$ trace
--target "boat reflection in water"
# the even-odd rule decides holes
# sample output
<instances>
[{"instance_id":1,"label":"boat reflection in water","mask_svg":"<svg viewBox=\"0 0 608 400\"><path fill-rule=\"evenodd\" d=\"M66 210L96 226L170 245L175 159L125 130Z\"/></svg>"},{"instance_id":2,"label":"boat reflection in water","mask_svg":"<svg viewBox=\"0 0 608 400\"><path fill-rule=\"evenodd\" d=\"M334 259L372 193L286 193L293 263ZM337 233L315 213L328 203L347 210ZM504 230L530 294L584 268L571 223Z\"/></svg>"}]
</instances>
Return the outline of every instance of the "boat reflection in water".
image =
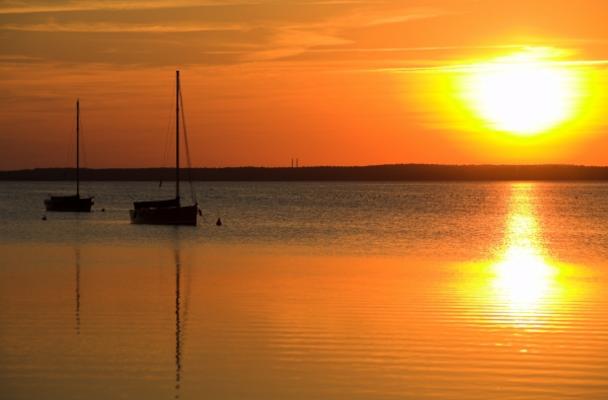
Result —
<instances>
[{"instance_id":1,"label":"boat reflection in water","mask_svg":"<svg viewBox=\"0 0 608 400\"><path fill-rule=\"evenodd\" d=\"M181 287L180 280L181 270L179 250L177 248L174 253L175 265L175 362L176 366L175 379L175 390L176 388L175 398L178 399L179 395L181 380L181 371L182 367L181 360L182 344L181 309L180 311L181 301Z\"/></svg>"},{"instance_id":2,"label":"boat reflection in water","mask_svg":"<svg viewBox=\"0 0 608 400\"><path fill-rule=\"evenodd\" d=\"M75 309L76 327L76 331L77 335L80 335L80 315L81 307L80 309L81 304L80 299L81 301L80 278L81 269L80 254L80 249L78 246L75 250L75 282L76 280L75 289Z\"/></svg>"},{"instance_id":3,"label":"boat reflection in water","mask_svg":"<svg viewBox=\"0 0 608 400\"><path fill-rule=\"evenodd\" d=\"M174 398L179 399L180 395L183 367L182 361L185 330L185 325L188 318L188 313L190 302L190 281L189 276L186 276L185 294L182 291L182 268L179 245L177 242L174 251L175 275L175 393Z\"/></svg>"}]
</instances>

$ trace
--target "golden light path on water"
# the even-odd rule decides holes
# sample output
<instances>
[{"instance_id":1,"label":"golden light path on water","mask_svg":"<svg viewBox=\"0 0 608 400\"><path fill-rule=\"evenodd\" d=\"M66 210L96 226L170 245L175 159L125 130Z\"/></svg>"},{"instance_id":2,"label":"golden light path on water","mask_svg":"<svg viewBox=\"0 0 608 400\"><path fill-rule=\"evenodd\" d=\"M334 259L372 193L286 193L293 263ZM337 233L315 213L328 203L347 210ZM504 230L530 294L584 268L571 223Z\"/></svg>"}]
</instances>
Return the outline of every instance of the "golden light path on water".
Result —
<instances>
[{"instance_id":1,"label":"golden light path on water","mask_svg":"<svg viewBox=\"0 0 608 400\"><path fill-rule=\"evenodd\" d=\"M508 213L505 223L505 237L495 260L476 266L489 274L474 284L478 299L484 303L481 307L489 311L489 317L492 323L530 330L547 328L554 321L554 317L564 319L569 311L567 304L572 304L580 293L575 282L566 282L565 278L571 266L551 260L548 250L544 247L542 230L538 215L537 193L540 189L534 183L518 183L511 186Z\"/></svg>"},{"instance_id":2,"label":"golden light path on water","mask_svg":"<svg viewBox=\"0 0 608 400\"><path fill-rule=\"evenodd\" d=\"M505 245L501 259L492 266L495 277L492 283L498 301L507 306L506 313L514 322L523 323L539 322L537 317L543 313L544 300L556 290L556 282L557 268L545 260L546 255L541 243L539 224L537 220L531 200L534 188L530 183L512 186L511 207L508 218L506 230Z\"/></svg>"}]
</instances>

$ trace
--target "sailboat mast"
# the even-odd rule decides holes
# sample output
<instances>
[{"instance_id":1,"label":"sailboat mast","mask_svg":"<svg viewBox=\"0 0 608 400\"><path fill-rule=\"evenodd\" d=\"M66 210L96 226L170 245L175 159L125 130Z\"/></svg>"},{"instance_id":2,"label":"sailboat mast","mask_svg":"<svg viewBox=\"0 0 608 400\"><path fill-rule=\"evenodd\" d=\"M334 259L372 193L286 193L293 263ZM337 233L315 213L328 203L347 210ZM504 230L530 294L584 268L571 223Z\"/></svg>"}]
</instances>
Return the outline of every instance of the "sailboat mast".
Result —
<instances>
[{"instance_id":1,"label":"sailboat mast","mask_svg":"<svg viewBox=\"0 0 608 400\"><path fill-rule=\"evenodd\" d=\"M80 128L79 119L79 99L77 99L76 106L76 178L77 196L79 196L79 126Z\"/></svg>"},{"instance_id":2,"label":"sailboat mast","mask_svg":"<svg viewBox=\"0 0 608 400\"><path fill-rule=\"evenodd\" d=\"M179 199L180 195L179 187L180 177L179 147L179 116L180 111L179 107L180 99L180 80L179 69L176 73L176 179L175 177L176 183L176 198Z\"/></svg>"}]
</instances>

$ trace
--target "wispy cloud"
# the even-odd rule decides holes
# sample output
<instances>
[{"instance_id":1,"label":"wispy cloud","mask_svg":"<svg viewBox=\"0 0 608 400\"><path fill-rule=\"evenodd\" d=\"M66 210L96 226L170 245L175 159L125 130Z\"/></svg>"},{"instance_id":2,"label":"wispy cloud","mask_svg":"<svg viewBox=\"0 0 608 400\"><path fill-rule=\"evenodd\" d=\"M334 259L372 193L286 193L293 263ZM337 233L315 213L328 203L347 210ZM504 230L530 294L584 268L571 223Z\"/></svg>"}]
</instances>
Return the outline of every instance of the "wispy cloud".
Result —
<instances>
[{"instance_id":1,"label":"wispy cloud","mask_svg":"<svg viewBox=\"0 0 608 400\"><path fill-rule=\"evenodd\" d=\"M305 31L293 29L285 29L275 36L270 44L248 54L243 59L247 61L265 61L283 58L303 53L312 48L327 46L339 46L353 43L346 39L335 36L319 33L312 31Z\"/></svg>"},{"instance_id":2,"label":"wispy cloud","mask_svg":"<svg viewBox=\"0 0 608 400\"><path fill-rule=\"evenodd\" d=\"M0 64L26 64L39 63L45 61L41 58L19 55L14 55L6 54L4 55L0 55Z\"/></svg>"},{"instance_id":3,"label":"wispy cloud","mask_svg":"<svg viewBox=\"0 0 608 400\"><path fill-rule=\"evenodd\" d=\"M344 31L366 27L374 27L436 17L444 14L441 10L419 9L406 9L395 12L375 11L365 7L336 16L318 21L299 24L289 24L275 28L276 33L271 41L263 49L253 52L244 58L248 61L253 61L280 59L290 57L309 52L331 52L344 46L350 46L356 44ZM337 2L341 4L352 2ZM349 49L342 49L346 53ZM369 1L364 3L369 5Z\"/></svg>"},{"instance_id":4,"label":"wispy cloud","mask_svg":"<svg viewBox=\"0 0 608 400\"><path fill-rule=\"evenodd\" d=\"M475 46L426 46L404 47L357 47L322 49L324 48L311 49L310 52L329 53L347 53L351 52L370 53L394 53L417 52L430 52L452 50L515 50L527 49L530 46L524 45L511 44L509 45L497 45Z\"/></svg>"},{"instance_id":5,"label":"wispy cloud","mask_svg":"<svg viewBox=\"0 0 608 400\"><path fill-rule=\"evenodd\" d=\"M340 30L396 24L411 21L435 18L447 14L444 10L437 9L404 7L386 10L384 9L379 10L369 6L369 2L366 2L368 7L359 7L346 13L329 18L321 19L316 22L311 22L304 24L296 24L290 27L294 29L319 29L336 31Z\"/></svg>"},{"instance_id":6,"label":"wispy cloud","mask_svg":"<svg viewBox=\"0 0 608 400\"><path fill-rule=\"evenodd\" d=\"M218 31L238 31L246 29L247 27L234 23L206 23L192 24L188 23L172 24L132 24L102 23L64 22L49 21L45 23L31 24L0 24L0 30L32 32L65 32L84 33L88 32L93 33L116 33L121 32L130 33L180 33L195 32Z\"/></svg>"},{"instance_id":7,"label":"wispy cloud","mask_svg":"<svg viewBox=\"0 0 608 400\"><path fill-rule=\"evenodd\" d=\"M233 32L216 38L207 40L194 36L182 40L179 47L192 46L189 58L194 54L200 54L202 63L212 53L219 55L224 49L230 52L230 63L239 60L244 62L277 60L328 47L337 48L356 45L346 32L364 27L374 27L433 17L439 15L441 11L417 8L391 8L387 11L385 2L375 3L365 0L329 0L305 1L289 0L284 4L270 0L170 0L132 1L118 0L102 1L98 0L78 1L41 1L29 2L0 0L0 14L5 16L4 21L0 21L0 30L14 35L44 33L149 33L155 36L138 39L138 51L142 52L146 48L159 50L163 46L153 46L160 41L167 41L160 35L173 33L212 34L216 32ZM122 45L110 37L106 49L102 49L97 41L89 51L89 60L107 60L110 47L120 63L121 48L135 40L131 37ZM102 10L130 11L135 10L153 10L171 7L171 18L165 18L163 12L141 14L125 13L121 14L91 13ZM231 10L214 13L175 11L181 7L210 7L215 6L235 6ZM61 41L88 41L87 37L62 36ZM244 6L252 16L243 20L238 6ZM49 52L38 47L34 56ZM10 14L30 14L11 19ZM149 41L151 46L141 46L142 41ZM69 11L79 11L86 12L72 15Z\"/></svg>"},{"instance_id":8,"label":"wispy cloud","mask_svg":"<svg viewBox=\"0 0 608 400\"><path fill-rule=\"evenodd\" d=\"M0 15L7 14L21 14L54 13L84 11L109 10L137 10L192 7L234 6L243 5L259 4L261 1L251 0L186 0L169 0L133 1L103 1L95 0L34 2L18 1L12 1L0 1Z\"/></svg>"},{"instance_id":9,"label":"wispy cloud","mask_svg":"<svg viewBox=\"0 0 608 400\"><path fill-rule=\"evenodd\" d=\"M453 64L431 65L417 65L401 67L374 68L370 69L360 70L358 71L379 72L402 73L438 72L466 72L477 71L481 68L479 64L473 63L457 63ZM595 60L580 60L558 61L546 61L545 64L549 65L575 67L608 66L608 59L597 59ZM487 66L483 68L491 68Z\"/></svg>"}]
</instances>

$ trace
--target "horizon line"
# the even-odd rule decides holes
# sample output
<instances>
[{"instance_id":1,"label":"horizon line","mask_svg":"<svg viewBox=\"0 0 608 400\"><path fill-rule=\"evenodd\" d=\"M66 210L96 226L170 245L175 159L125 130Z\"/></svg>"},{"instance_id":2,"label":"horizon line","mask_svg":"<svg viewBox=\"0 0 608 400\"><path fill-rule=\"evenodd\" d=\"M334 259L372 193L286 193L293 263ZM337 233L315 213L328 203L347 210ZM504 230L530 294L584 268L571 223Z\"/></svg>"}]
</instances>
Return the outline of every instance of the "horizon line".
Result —
<instances>
[{"instance_id":1,"label":"horizon line","mask_svg":"<svg viewBox=\"0 0 608 400\"><path fill-rule=\"evenodd\" d=\"M348 165L320 165L280 166L246 165L236 166L211 166L179 167L183 170L206 169L211 169L215 170L222 169L288 169L286 170L297 169L340 168L364 168L387 167L405 167L409 166L424 167L453 167L457 168L470 167L559 167L582 168L608 168L608 164L602 165L575 164L569 163L534 163L510 164L502 163L498 164L486 163L465 163L461 164L449 163L388 163L384 164ZM173 166L149 166L145 167L80 167L81 170L137 170L166 169L170 170L176 168ZM36 167L13 169L6 169L0 170L0 173L11 172L20 172L42 170L63 170L76 169L76 167L70 166L62 166L60 167Z\"/></svg>"}]
</instances>

